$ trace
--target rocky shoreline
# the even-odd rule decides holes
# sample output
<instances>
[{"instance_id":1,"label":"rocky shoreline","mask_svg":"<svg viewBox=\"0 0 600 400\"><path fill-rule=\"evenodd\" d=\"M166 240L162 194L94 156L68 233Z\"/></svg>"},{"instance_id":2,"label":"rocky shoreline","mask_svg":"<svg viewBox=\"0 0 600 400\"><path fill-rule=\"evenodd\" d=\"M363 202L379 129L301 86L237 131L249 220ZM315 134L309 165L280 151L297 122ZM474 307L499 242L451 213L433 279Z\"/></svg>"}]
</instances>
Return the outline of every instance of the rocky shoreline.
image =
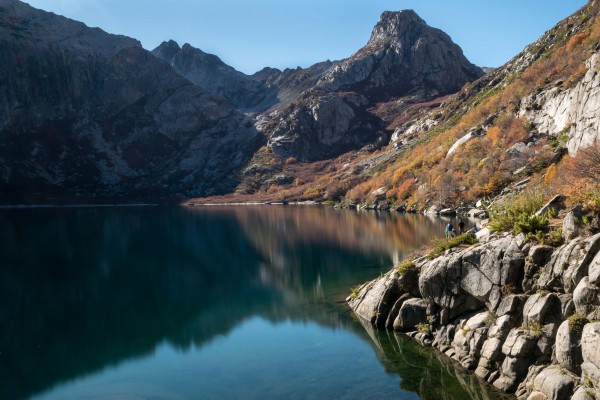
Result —
<instances>
[{"instance_id":1,"label":"rocky shoreline","mask_svg":"<svg viewBox=\"0 0 600 400\"><path fill-rule=\"evenodd\" d=\"M524 235L491 234L485 229L478 234L479 243L470 247L455 248L434 259L423 257L404 263L378 278L355 289L347 301L356 314L377 328L405 333L423 345L435 348L502 391L515 394L520 399L600 399L600 345L600 279L600 233L590 237L576 237L557 248L529 243Z\"/></svg>"}]
</instances>

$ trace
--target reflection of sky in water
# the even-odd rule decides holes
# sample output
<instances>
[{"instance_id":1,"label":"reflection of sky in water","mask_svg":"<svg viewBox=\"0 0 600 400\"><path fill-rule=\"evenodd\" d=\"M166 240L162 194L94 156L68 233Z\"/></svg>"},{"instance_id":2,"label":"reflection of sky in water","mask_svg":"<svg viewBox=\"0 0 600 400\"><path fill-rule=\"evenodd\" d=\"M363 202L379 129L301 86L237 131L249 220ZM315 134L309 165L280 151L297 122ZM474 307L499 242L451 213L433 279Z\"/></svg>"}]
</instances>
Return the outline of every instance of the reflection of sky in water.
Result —
<instances>
[{"instance_id":1,"label":"reflection of sky in water","mask_svg":"<svg viewBox=\"0 0 600 400\"><path fill-rule=\"evenodd\" d=\"M89 377L78 379L59 388L33 398L37 400L68 399L186 399L194 398L211 399L350 399L373 398L418 399L417 395L399 392L399 377L394 374L386 374L369 344L348 331L324 328L312 323L295 323L288 321L273 323L260 318L253 318L246 321L225 337L220 336L201 347L181 352L164 343L157 347L153 355L139 360L127 361Z\"/></svg>"}]
</instances>

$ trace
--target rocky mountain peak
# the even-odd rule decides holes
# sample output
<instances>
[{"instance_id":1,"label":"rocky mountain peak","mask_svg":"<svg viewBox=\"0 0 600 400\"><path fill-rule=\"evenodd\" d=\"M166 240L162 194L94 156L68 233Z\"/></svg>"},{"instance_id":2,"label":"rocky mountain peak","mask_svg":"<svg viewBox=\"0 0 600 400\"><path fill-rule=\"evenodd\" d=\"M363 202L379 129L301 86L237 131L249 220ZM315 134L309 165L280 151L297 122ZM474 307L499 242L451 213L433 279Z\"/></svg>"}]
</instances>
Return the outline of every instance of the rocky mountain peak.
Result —
<instances>
[{"instance_id":1,"label":"rocky mountain peak","mask_svg":"<svg viewBox=\"0 0 600 400\"><path fill-rule=\"evenodd\" d=\"M168 42L166 41L163 42L155 49L152 52L155 56L163 60L172 60L177 53L181 51L181 48L178 43L173 40L169 40Z\"/></svg>"},{"instance_id":2,"label":"rocky mountain peak","mask_svg":"<svg viewBox=\"0 0 600 400\"><path fill-rule=\"evenodd\" d=\"M383 12L378 23L376 25L372 32L369 44L377 42L398 39L406 35L406 33L427 26L426 22L418 16L416 12L412 10L404 10L395 12L387 11Z\"/></svg>"}]
</instances>

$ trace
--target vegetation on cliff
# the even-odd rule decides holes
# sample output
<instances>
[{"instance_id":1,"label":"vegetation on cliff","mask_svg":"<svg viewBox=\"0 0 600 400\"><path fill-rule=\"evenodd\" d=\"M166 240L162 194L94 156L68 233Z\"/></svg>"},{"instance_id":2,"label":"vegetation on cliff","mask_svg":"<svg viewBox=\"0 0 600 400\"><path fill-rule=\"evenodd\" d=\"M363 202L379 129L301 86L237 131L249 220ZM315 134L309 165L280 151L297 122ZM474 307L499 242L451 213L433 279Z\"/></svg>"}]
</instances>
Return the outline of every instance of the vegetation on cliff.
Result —
<instances>
[{"instance_id":1,"label":"vegetation on cliff","mask_svg":"<svg viewBox=\"0 0 600 400\"><path fill-rule=\"evenodd\" d=\"M553 182L554 178L545 175L563 175L571 158L563 158L568 137L565 133L555 136L541 131L520 113L523 98L547 88L569 88L578 83L587 72L586 61L597 51L600 38L600 3L592 1L578 13L564 20L502 68L472 84L468 84L447 104L431 112L429 118L442 121L433 129L421 133L418 141L394 162L348 192L347 197L355 201L367 201L378 188L385 187L388 201L424 205L428 203L455 204L461 201L471 202L486 196L497 195L503 189L529 175L536 181ZM464 144L450 152L455 142L471 134ZM580 186L588 187L589 181L582 175L580 184L573 191L580 192ZM462 103L457 113L446 112L457 101ZM567 187L560 187L561 191L567 191Z\"/></svg>"}]
</instances>

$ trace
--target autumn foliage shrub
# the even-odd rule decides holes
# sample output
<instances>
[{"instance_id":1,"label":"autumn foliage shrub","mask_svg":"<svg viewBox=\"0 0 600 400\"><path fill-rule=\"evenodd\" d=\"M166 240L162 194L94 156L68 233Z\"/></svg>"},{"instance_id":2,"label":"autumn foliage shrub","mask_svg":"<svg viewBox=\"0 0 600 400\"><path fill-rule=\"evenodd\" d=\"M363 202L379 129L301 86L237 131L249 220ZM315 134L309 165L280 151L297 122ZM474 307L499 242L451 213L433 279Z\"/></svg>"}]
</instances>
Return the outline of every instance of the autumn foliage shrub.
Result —
<instances>
[{"instance_id":1,"label":"autumn foliage shrub","mask_svg":"<svg viewBox=\"0 0 600 400\"><path fill-rule=\"evenodd\" d=\"M600 211L600 142L583 149L580 149L575 157L565 157L557 167L556 176L549 183L556 191L566 196L569 204L583 204L588 210L595 211Z\"/></svg>"}]
</instances>

